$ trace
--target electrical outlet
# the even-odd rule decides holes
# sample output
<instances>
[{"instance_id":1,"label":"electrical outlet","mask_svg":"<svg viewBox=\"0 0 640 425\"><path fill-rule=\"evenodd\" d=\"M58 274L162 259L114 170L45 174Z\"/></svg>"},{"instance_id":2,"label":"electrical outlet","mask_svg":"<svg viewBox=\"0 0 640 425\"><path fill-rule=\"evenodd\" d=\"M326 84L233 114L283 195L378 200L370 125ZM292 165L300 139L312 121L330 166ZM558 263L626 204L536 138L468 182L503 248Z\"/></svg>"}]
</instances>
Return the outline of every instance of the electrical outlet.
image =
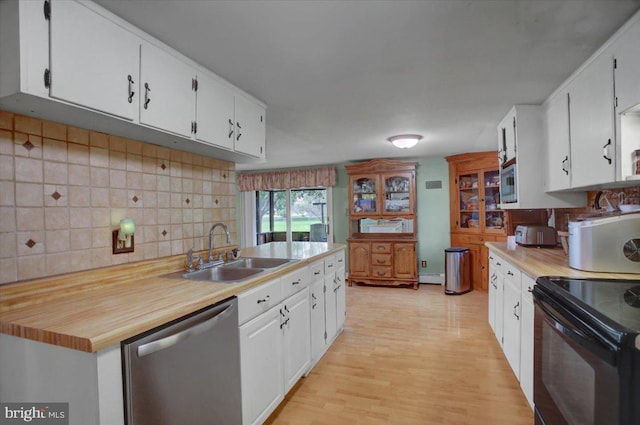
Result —
<instances>
[{"instance_id":1,"label":"electrical outlet","mask_svg":"<svg viewBox=\"0 0 640 425\"><path fill-rule=\"evenodd\" d=\"M422 268L426 268L427 266L427 260L421 260L421 266Z\"/></svg>"}]
</instances>

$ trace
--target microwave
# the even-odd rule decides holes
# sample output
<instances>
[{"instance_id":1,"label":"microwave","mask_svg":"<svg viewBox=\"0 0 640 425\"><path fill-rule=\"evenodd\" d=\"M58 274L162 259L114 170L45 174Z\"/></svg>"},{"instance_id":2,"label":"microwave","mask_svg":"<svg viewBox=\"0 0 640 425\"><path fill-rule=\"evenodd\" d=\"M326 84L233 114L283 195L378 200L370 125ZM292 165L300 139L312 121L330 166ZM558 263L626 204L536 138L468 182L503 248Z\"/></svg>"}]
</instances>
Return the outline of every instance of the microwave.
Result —
<instances>
[{"instance_id":1,"label":"microwave","mask_svg":"<svg viewBox=\"0 0 640 425\"><path fill-rule=\"evenodd\" d=\"M501 182L501 186L500 190L501 194L501 203L515 203L518 201L517 194L517 186L516 181L517 177L516 170L516 165L515 163L503 168L500 172Z\"/></svg>"}]
</instances>

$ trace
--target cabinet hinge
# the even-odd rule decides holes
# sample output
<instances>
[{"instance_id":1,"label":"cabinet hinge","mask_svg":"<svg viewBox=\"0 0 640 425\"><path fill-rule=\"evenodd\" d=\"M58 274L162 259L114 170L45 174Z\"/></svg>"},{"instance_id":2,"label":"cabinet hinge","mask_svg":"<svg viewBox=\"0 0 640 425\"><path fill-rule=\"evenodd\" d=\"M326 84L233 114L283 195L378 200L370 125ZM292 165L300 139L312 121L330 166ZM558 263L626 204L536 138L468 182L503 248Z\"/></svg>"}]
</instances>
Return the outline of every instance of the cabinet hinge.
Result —
<instances>
[{"instance_id":1,"label":"cabinet hinge","mask_svg":"<svg viewBox=\"0 0 640 425\"><path fill-rule=\"evenodd\" d=\"M263 117L261 114L260 120L261 124L263 121Z\"/></svg>"},{"instance_id":2,"label":"cabinet hinge","mask_svg":"<svg viewBox=\"0 0 640 425\"><path fill-rule=\"evenodd\" d=\"M263 148L261 145L260 150L261 155L263 152Z\"/></svg>"},{"instance_id":3,"label":"cabinet hinge","mask_svg":"<svg viewBox=\"0 0 640 425\"><path fill-rule=\"evenodd\" d=\"M45 88L49 88L51 84L51 73L49 69L47 67L44 72L44 82Z\"/></svg>"},{"instance_id":4,"label":"cabinet hinge","mask_svg":"<svg viewBox=\"0 0 640 425\"><path fill-rule=\"evenodd\" d=\"M613 68L616 69L617 69L617 60L618 59L614 58L613 63Z\"/></svg>"},{"instance_id":5,"label":"cabinet hinge","mask_svg":"<svg viewBox=\"0 0 640 425\"><path fill-rule=\"evenodd\" d=\"M324 338L326 341L327 337L327 333L325 330L324 334Z\"/></svg>"},{"instance_id":6,"label":"cabinet hinge","mask_svg":"<svg viewBox=\"0 0 640 425\"><path fill-rule=\"evenodd\" d=\"M51 16L51 5L49 0L45 0L44 3L43 8L44 16L46 20L50 20Z\"/></svg>"},{"instance_id":7,"label":"cabinet hinge","mask_svg":"<svg viewBox=\"0 0 640 425\"><path fill-rule=\"evenodd\" d=\"M326 293L326 286L327 285L323 286L323 293Z\"/></svg>"},{"instance_id":8,"label":"cabinet hinge","mask_svg":"<svg viewBox=\"0 0 640 425\"><path fill-rule=\"evenodd\" d=\"M198 81L195 77L193 80L192 78L192 90L197 92L198 90Z\"/></svg>"},{"instance_id":9,"label":"cabinet hinge","mask_svg":"<svg viewBox=\"0 0 640 425\"><path fill-rule=\"evenodd\" d=\"M618 98L616 95L615 100L615 106L617 109L618 105Z\"/></svg>"},{"instance_id":10,"label":"cabinet hinge","mask_svg":"<svg viewBox=\"0 0 640 425\"><path fill-rule=\"evenodd\" d=\"M191 126L191 132L195 134L197 133L197 123L196 121L192 121Z\"/></svg>"}]
</instances>

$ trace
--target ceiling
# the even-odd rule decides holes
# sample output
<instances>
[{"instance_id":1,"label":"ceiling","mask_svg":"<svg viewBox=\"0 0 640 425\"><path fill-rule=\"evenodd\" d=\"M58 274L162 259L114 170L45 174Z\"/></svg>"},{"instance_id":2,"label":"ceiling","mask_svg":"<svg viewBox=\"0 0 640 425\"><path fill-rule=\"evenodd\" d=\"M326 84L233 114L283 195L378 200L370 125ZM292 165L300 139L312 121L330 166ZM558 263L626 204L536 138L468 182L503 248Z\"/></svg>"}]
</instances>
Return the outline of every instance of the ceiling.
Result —
<instances>
[{"instance_id":1,"label":"ceiling","mask_svg":"<svg viewBox=\"0 0 640 425\"><path fill-rule=\"evenodd\" d=\"M176 49L267 104L267 162L259 164L238 164L237 169L260 169L329 164L380 157L392 158L436 156L497 149L496 125L514 103L540 104L640 7L640 0L540 0L308 1L98 0L99 4ZM419 133L425 137L415 148L400 151L385 140L400 133Z\"/></svg>"}]
</instances>

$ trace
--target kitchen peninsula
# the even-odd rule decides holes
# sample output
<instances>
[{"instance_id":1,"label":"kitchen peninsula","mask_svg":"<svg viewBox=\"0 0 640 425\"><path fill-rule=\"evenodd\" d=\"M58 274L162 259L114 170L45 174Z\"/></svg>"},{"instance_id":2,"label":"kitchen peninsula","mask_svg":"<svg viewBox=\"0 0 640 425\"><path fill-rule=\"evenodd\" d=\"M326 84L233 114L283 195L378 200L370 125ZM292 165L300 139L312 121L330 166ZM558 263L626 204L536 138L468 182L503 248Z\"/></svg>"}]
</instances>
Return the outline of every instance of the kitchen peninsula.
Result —
<instances>
[{"instance_id":1,"label":"kitchen peninsula","mask_svg":"<svg viewBox=\"0 0 640 425\"><path fill-rule=\"evenodd\" d=\"M276 242L241 251L243 257L287 258L297 260L273 271L267 271L237 283L202 282L163 276L184 269L184 256L177 256L5 285L0 288L0 365L3 371L0 384L2 401L40 400L70 402L72 424L123 424L123 411L120 342L126 339L182 317L218 302L293 273L302 274L305 283L309 284L309 271L319 264L330 264L334 270L344 273L344 245L320 242Z\"/></svg>"}]
</instances>

